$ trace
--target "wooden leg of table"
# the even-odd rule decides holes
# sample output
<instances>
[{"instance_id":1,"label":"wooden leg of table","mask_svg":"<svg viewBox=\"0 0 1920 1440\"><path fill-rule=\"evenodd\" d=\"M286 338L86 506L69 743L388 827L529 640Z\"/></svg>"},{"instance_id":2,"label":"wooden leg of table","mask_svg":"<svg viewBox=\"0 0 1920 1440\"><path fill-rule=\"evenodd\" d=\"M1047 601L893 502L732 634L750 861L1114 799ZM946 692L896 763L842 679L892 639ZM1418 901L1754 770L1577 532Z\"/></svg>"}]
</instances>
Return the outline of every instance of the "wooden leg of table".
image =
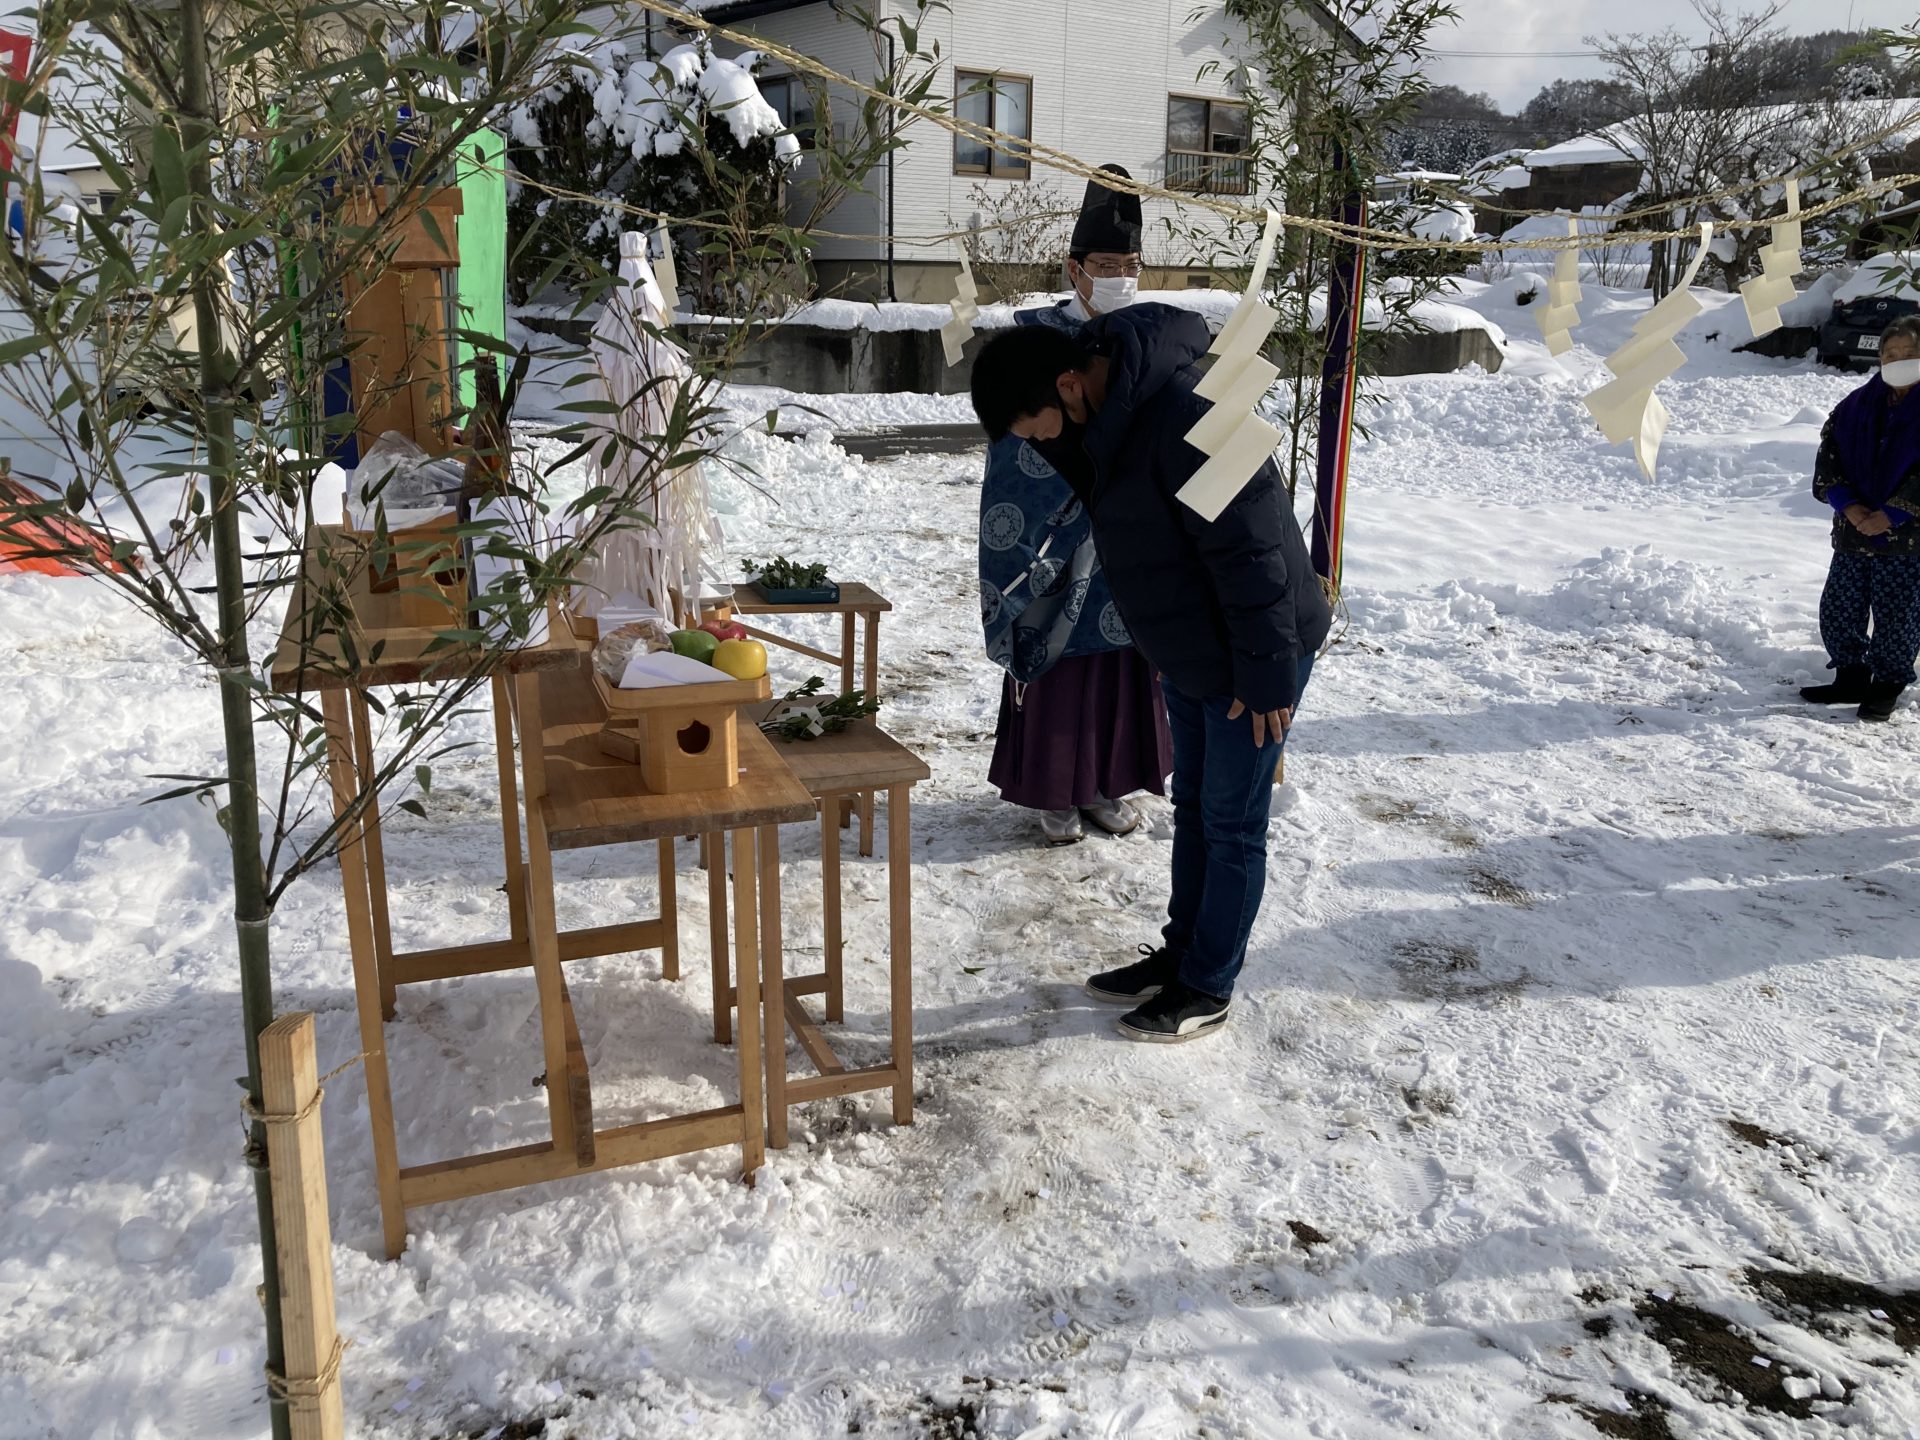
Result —
<instances>
[{"instance_id":1,"label":"wooden leg of table","mask_svg":"<svg viewBox=\"0 0 1920 1440\"><path fill-rule=\"evenodd\" d=\"M393 950L383 843L377 799L363 811L361 826L370 896L374 943L379 971L383 1017L393 1019L397 1006L397 990L393 976ZM355 690L351 702L357 768L366 785L376 773L370 715L363 691Z\"/></svg>"},{"instance_id":2,"label":"wooden leg of table","mask_svg":"<svg viewBox=\"0 0 1920 1440\"><path fill-rule=\"evenodd\" d=\"M841 646L841 694L850 693L855 687L855 637L856 615L850 611L843 615Z\"/></svg>"},{"instance_id":3,"label":"wooden leg of table","mask_svg":"<svg viewBox=\"0 0 1920 1440\"><path fill-rule=\"evenodd\" d=\"M732 831L732 867L734 882L735 952L739 1009L739 1071L742 1112L742 1153L744 1178L751 1183L765 1158L765 1137L761 1087L766 1060L761 1048L760 969L757 900L758 859L755 829L745 828ZM719 1010L724 1014L724 993Z\"/></svg>"},{"instance_id":4,"label":"wooden leg of table","mask_svg":"<svg viewBox=\"0 0 1920 1440\"><path fill-rule=\"evenodd\" d=\"M871 612L864 615L864 649L863 686L868 700L878 699L878 643L879 613Z\"/></svg>"},{"instance_id":5,"label":"wooden leg of table","mask_svg":"<svg viewBox=\"0 0 1920 1440\"><path fill-rule=\"evenodd\" d=\"M504 674L496 674L492 681L496 742L496 756L505 864L505 887L509 911L509 933L512 940L525 941L527 934L525 875L522 857L518 789L515 770L513 720L508 680Z\"/></svg>"},{"instance_id":6,"label":"wooden leg of table","mask_svg":"<svg viewBox=\"0 0 1920 1440\"><path fill-rule=\"evenodd\" d=\"M397 1259L405 1248L406 1234L390 1079L384 1044L384 1023L364 849L358 842L358 825L343 834L339 853L368 1102L377 1188L386 1258ZM354 749L345 693L331 690L320 694L327 739L328 772L336 817L348 810L362 782Z\"/></svg>"},{"instance_id":7,"label":"wooden leg of table","mask_svg":"<svg viewBox=\"0 0 1920 1440\"><path fill-rule=\"evenodd\" d=\"M878 700L878 643L879 613L869 612L864 617L864 647L863 686L868 700ZM859 853L863 857L872 857L874 853L874 841L876 794L870 790L859 797L861 827Z\"/></svg>"},{"instance_id":8,"label":"wooden leg of table","mask_svg":"<svg viewBox=\"0 0 1920 1440\"><path fill-rule=\"evenodd\" d=\"M731 987L727 933L728 913L726 836L723 831L701 836L703 846L707 846L710 859L708 874L709 928L715 1043L725 1045L732 1041L731 1005L727 995Z\"/></svg>"},{"instance_id":9,"label":"wooden leg of table","mask_svg":"<svg viewBox=\"0 0 1920 1440\"><path fill-rule=\"evenodd\" d=\"M541 729L537 674L517 676L515 682L522 732L527 738L522 750L525 774L528 898L531 958L538 995L553 1146L561 1152L575 1152L576 1141L571 1078L574 1058L568 1044L565 989L559 953L552 859L541 802L546 792L544 757L539 740Z\"/></svg>"},{"instance_id":10,"label":"wooden leg of table","mask_svg":"<svg viewBox=\"0 0 1920 1440\"><path fill-rule=\"evenodd\" d=\"M856 802L856 797L849 795L839 795L833 802L837 813L839 826L843 829L850 828Z\"/></svg>"},{"instance_id":11,"label":"wooden leg of table","mask_svg":"<svg viewBox=\"0 0 1920 1440\"><path fill-rule=\"evenodd\" d=\"M698 867L703 870L708 870L712 869L711 852L712 835L702 834L697 837L698 841Z\"/></svg>"},{"instance_id":12,"label":"wooden leg of table","mask_svg":"<svg viewBox=\"0 0 1920 1440\"><path fill-rule=\"evenodd\" d=\"M665 980L676 981L680 979L679 933L677 906L676 841L670 836L659 841L659 866L660 916L663 928L662 947L662 973Z\"/></svg>"},{"instance_id":13,"label":"wooden leg of table","mask_svg":"<svg viewBox=\"0 0 1920 1440\"><path fill-rule=\"evenodd\" d=\"M824 1018L831 1023L844 1020L842 906L840 842L836 820L839 803L838 796L828 796L821 803L821 848L824 958L827 981Z\"/></svg>"},{"instance_id":14,"label":"wooden leg of table","mask_svg":"<svg viewBox=\"0 0 1920 1440\"><path fill-rule=\"evenodd\" d=\"M786 1097L787 1059L780 878L779 831L777 826L762 827L759 834L761 987L764 1010L763 1026L766 1070L767 1142L770 1148L785 1148L788 1143L788 1113Z\"/></svg>"},{"instance_id":15,"label":"wooden leg of table","mask_svg":"<svg viewBox=\"0 0 1920 1440\"><path fill-rule=\"evenodd\" d=\"M913 1122L913 1011L912 988L911 859L910 786L897 786L890 789L888 813L890 922L889 926L891 1039L893 1063L899 1074L892 1092L894 1120L900 1125Z\"/></svg>"}]
</instances>

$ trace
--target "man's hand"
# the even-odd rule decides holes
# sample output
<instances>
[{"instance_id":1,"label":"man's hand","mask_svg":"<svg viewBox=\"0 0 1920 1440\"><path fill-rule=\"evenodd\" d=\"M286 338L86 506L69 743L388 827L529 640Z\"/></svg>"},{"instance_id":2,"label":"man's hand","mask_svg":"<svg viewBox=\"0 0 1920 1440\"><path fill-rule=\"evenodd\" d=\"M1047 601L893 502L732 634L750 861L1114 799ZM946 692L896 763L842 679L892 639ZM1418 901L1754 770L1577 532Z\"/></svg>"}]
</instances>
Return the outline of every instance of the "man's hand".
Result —
<instances>
[{"instance_id":1,"label":"man's hand","mask_svg":"<svg viewBox=\"0 0 1920 1440\"><path fill-rule=\"evenodd\" d=\"M1873 510L1856 523L1856 527L1864 536L1877 537L1886 534L1894 528L1892 520L1883 511Z\"/></svg>"},{"instance_id":2,"label":"man's hand","mask_svg":"<svg viewBox=\"0 0 1920 1440\"><path fill-rule=\"evenodd\" d=\"M1252 712L1252 729L1256 748L1262 748L1270 736L1278 742L1290 728L1292 717L1291 707L1267 712ZM1248 707L1241 701L1235 698L1226 716L1231 721L1248 713Z\"/></svg>"}]
</instances>

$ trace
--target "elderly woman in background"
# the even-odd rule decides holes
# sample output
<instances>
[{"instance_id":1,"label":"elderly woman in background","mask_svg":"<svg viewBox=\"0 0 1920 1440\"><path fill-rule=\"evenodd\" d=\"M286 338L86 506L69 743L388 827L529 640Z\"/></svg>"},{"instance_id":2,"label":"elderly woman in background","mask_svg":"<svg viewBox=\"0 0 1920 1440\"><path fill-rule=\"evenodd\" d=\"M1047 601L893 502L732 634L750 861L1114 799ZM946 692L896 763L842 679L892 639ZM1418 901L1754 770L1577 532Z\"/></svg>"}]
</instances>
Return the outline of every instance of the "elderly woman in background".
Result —
<instances>
[{"instance_id":1,"label":"elderly woman in background","mask_svg":"<svg viewBox=\"0 0 1920 1440\"><path fill-rule=\"evenodd\" d=\"M1856 704L1861 721L1889 720L1903 690L1915 681L1915 659L1920 650L1920 395L1920 317L1904 317L1890 324L1881 338L1879 373L1837 405L1824 428L1813 480L1814 495L1834 510L1832 541L1834 552L1820 607L1820 630L1836 678L1831 683L1804 688L1801 697L1817 704Z\"/></svg>"}]
</instances>

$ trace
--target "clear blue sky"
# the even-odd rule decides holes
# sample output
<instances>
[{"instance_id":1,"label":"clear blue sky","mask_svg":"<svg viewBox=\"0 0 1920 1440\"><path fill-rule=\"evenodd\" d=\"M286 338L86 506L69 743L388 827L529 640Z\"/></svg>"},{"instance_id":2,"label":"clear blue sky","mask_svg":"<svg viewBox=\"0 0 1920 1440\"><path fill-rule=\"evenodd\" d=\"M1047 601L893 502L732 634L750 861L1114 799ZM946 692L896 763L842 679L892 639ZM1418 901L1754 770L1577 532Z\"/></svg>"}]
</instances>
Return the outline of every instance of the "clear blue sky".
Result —
<instances>
[{"instance_id":1,"label":"clear blue sky","mask_svg":"<svg viewBox=\"0 0 1920 1440\"><path fill-rule=\"evenodd\" d=\"M1438 51L1498 52L1439 57L1435 81L1489 94L1511 111L1553 79L1589 77L1603 73L1598 62L1588 57L1550 53L1585 51L1584 37L1599 33L1652 32L1674 27L1689 35L1703 31L1697 16L1683 0L1457 0L1462 18L1457 26L1439 32L1434 45ZM1899 28L1913 21L1918 7L1915 0L1790 0L1779 22L1794 33L1848 28L1850 12L1852 28Z\"/></svg>"}]
</instances>

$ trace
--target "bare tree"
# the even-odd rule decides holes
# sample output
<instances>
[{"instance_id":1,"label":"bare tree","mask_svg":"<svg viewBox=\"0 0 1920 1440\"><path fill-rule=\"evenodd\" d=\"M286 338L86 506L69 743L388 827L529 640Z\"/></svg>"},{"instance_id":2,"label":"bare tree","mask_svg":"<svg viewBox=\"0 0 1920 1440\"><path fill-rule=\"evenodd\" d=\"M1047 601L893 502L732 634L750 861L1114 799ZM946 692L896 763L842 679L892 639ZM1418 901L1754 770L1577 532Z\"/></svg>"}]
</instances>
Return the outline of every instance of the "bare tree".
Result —
<instances>
[{"instance_id":1,"label":"bare tree","mask_svg":"<svg viewBox=\"0 0 1920 1440\"><path fill-rule=\"evenodd\" d=\"M1644 164L1641 186L1627 201L1627 208L1638 209L1674 202L1673 210L1653 217L1648 229L1685 228L1715 216L1705 207L1685 203L1687 198L1747 177L1757 152L1785 150L1809 118L1799 106L1770 104L1768 72L1758 61L1776 45L1784 32L1775 23L1785 7L1779 0L1751 12L1733 13L1719 0L1692 0L1708 38L1697 45L1674 28L1651 35L1612 35L1590 40L1630 99L1630 107L1611 131ZM1657 298L1673 287L1681 267L1682 247L1655 241L1647 282Z\"/></svg>"}]
</instances>

